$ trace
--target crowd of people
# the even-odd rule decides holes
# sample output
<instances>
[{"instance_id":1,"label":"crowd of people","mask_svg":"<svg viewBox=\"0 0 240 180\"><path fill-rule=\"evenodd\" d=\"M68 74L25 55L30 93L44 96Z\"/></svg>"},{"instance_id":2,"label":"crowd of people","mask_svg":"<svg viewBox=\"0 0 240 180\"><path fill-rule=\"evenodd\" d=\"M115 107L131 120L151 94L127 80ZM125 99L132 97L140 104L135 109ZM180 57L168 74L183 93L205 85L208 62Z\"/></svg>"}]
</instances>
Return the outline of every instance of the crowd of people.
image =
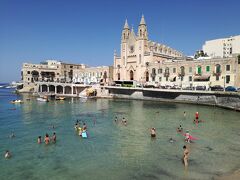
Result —
<instances>
[{"instance_id":1,"label":"crowd of people","mask_svg":"<svg viewBox=\"0 0 240 180\"><path fill-rule=\"evenodd\" d=\"M86 134L87 130L87 126L85 122L82 122L82 126L79 120L77 120L74 127L75 131L77 132L79 136L86 137L88 136L86 135L84 135L84 133ZM190 143L194 140L196 140L196 138L193 138L190 134L189 130L186 130L185 133L184 133L182 125L180 123L179 127L177 127L176 131L186 137L184 139L186 143ZM48 133L46 133L44 139L44 143L47 145L51 143L56 143L57 138L56 136L56 132L53 132L53 134L51 138ZM187 167L188 165L189 154L189 150L187 147L187 145L184 145L183 148L183 156L182 160L185 166ZM115 118L114 122L117 124L121 123L122 125L127 126L127 121L125 117L119 118L116 115ZM199 113L197 112L196 111L195 116L193 122L197 124L204 121L199 119ZM150 127L150 134L151 138L156 138L156 128L152 127L151 129ZM12 155L9 150L6 150L5 153L5 158L8 159L12 157ZM42 136L38 136L37 141L38 145L42 143ZM14 138L15 136L14 132L12 132L9 136L9 138ZM171 137L169 140L170 143L174 143L176 140ZM184 111L183 115L185 119L186 117L186 112ZM53 130L55 128L54 125L52 126ZM96 123L96 121L94 121L94 126Z\"/></svg>"}]
</instances>

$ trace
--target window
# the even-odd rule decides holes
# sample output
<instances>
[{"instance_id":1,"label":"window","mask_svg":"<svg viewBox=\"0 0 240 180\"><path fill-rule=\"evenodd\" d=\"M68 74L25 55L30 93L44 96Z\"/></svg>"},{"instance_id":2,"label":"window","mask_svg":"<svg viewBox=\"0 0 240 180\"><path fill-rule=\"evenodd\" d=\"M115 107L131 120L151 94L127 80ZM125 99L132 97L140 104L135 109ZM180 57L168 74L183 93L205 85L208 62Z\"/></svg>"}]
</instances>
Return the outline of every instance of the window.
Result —
<instances>
[{"instance_id":1,"label":"window","mask_svg":"<svg viewBox=\"0 0 240 180\"><path fill-rule=\"evenodd\" d=\"M27 74L30 74L30 71L27 71Z\"/></svg>"},{"instance_id":2,"label":"window","mask_svg":"<svg viewBox=\"0 0 240 180\"><path fill-rule=\"evenodd\" d=\"M210 66L206 66L206 72L209 72L210 70Z\"/></svg>"},{"instance_id":3,"label":"window","mask_svg":"<svg viewBox=\"0 0 240 180\"><path fill-rule=\"evenodd\" d=\"M216 81L219 81L219 76L216 76Z\"/></svg>"},{"instance_id":4,"label":"window","mask_svg":"<svg viewBox=\"0 0 240 180\"><path fill-rule=\"evenodd\" d=\"M189 67L189 73L192 73L192 67Z\"/></svg>"},{"instance_id":5,"label":"window","mask_svg":"<svg viewBox=\"0 0 240 180\"><path fill-rule=\"evenodd\" d=\"M226 71L230 71L230 65L226 65Z\"/></svg>"},{"instance_id":6,"label":"window","mask_svg":"<svg viewBox=\"0 0 240 180\"><path fill-rule=\"evenodd\" d=\"M192 76L189 76L189 81L192 81Z\"/></svg>"},{"instance_id":7,"label":"window","mask_svg":"<svg viewBox=\"0 0 240 180\"><path fill-rule=\"evenodd\" d=\"M160 69L162 68L158 69L158 74L161 74L162 73L162 69Z\"/></svg>"},{"instance_id":8,"label":"window","mask_svg":"<svg viewBox=\"0 0 240 180\"><path fill-rule=\"evenodd\" d=\"M139 54L139 64L141 64L141 54Z\"/></svg>"},{"instance_id":9,"label":"window","mask_svg":"<svg viewBox=\"0 0 240 180\"><path fill-rule=\"evenodd\" d=\"M173 68L173 73L176 73L176 68Z\"/></svg>"},{"instance_id":10,"label":"window","mask_svg":"<svg viewBox=\"0 0 240 180\"><path fill-rule=\"evenodd\" d=\"M163 81L162 80L162 77L159 77L159 82Z\"/></svg>"},{"instance_id":11,"label":"window","mask_svg":"<svg viewBox=\"0 0 240 180\"><path fill-rule=\"evenodd\" d=\"M226 83L229 83L230 81L230 75L226 75Z\"/></svg>"}]
</instances>

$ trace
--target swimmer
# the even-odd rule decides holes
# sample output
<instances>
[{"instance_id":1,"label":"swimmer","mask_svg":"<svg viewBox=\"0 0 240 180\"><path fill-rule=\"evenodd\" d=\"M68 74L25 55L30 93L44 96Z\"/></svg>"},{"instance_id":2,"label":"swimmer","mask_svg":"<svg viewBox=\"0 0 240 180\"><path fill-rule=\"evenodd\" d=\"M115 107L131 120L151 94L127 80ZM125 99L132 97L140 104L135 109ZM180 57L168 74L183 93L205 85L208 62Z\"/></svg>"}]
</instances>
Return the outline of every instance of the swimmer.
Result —
<instances>
[{"instance_id":1,"label":"swimmer","mask_svg":"<svg viewBox=\"0 0 240 180\"><path fill-rule=\"evenodd\" d=\"M151 137L154 137L152 138L156 137L156 129L155 128L151 128L150 130L151 134Z\"/></svg>"},{"instance_id":2,"label":"swimmer","mask_svg":"<svg viewBox=\"0 0 240 180\"><path fill-rule=\"evenodd\" d=\"M199 118L199 113L197 111L195 114L195 119L198 120Z\"/></svg>"},{"instance_id":3,"label":"swimmer","mask_svg":"<svg viewBox=\"0 0 240 180\"><path fill-rule=\"evenodd\" d=\"M123 116L122 123L123 125L127 126L127 121Z\"/></svg>"},{"instance_id":4,"label":"swimmer","mask_svg":"<svg viewBox=\"0 0 240 180\"><path fill-rule=\"evenodd\" d=\"M52 138L53 143L56 143L56 133L54 131Z\"/></svg>"},{"instance_id":5,"label":"swimmer","mask_svg":"<svg viewBox=\"0 0 240 180\"><path fill-rule=\"evenodd\" d=\"M177 128L177 132L182 132L183 130L182 126L181 125Z\"/></svg>"},{"instance_id":6,"label":"swimmer","mask_svg":"<svg viewBox=\"0 0 240 180\"><path fill-rule=\"evenodd\" d=\"M186 146L184 144L183 148L184 152L183 153L183 162L186 168L188 165L189 152Z\"/></svg>"},{"instance_id":7,"label":"swimmer","mask_svg":"<svg viewBox=\"0 0 240 180\"><path fill-rule=\"evenodd\" d=\"M6 160L7 159L11 158L11 154L9 150L6 150L5 155Z\"/></svg>"},{"instance_id":8,"label":"swimmer","mask_svg":"<svg viewBox=\"0 0 240 180\"><path fill-rule=\"evenodd\" d=\"M42 142L41 136L38 136L38 141L37 139L38 144L41 144Z\"/></svg>"},{"instance_id":9,"label":"swimmer","mask_svg":"<svg viewBox=\"0 0 240 180\"><path fill-rule=\"evenodd\" d=\"M76 132L78 130L79 126L80 125L76 123L74 129L75 127Z\"/></svg>"},{"instance_id":10,"label":"swimmer","mask_svg":"<svg viewBox=\"0 0 240 180\"><path fill-rule=\"evenodd\" d=\"M186 113L185 110L183 115L185 116L183 117L186 117Z\"/></svg>"},{"instance_id":11,"label":"swimmer","mask_svg":"<svg viewBox=\"0 0 240 180\"><path fill-rule=\"evenodd\" d=\"M45 144L49 144L50 143L50 139L48 134L46 132L45 138L44 142L45 140Z\"/></svg>"},{"instance_id":12,"label":"swimmer","mask_svg":"<svg viewBox=\"0 0 240 180\"><path fill-rule=\"evenodd\" d=\"M118 121L117 115L115 118L115 123L119 122Z\"/></svg>"},{"instance_id":13,"label":"swimmer","mask_svg":"<svg viewBox=\"0 0 240 180\"><path fill-rule=\"evenodd\" d=\"M83 129L79 127L79 136L82 136L82 132L84 131L81 130Z\"/></svg>"},{"instance_id":14,"label":"swimmer","mask_svg":"<svg viewBox=\"0 0 240 180\"><path fill-rule=\"evenodd\" d=\"M190 134L188 130L186 131L185 142L191 143L190 142Z\"/></svg>"},{"instance_id":15,"label":"swimmer","mask_svg":"<svg viewBox=\"0 0 240 180\"><path fill-rule=\"evenodd\" d=\"M171 137L169 140L170 143L172 143L176 141Z\"/></svg>"},{"instance_id":16,"label":"swimmer","mask_svg":"<svg viewBox=\"0 0 240 180\"><path fill-rule=\"evenodd\" d=\"M87 130L87 126L84 122L83 125L83 130Z\"/></svg>"}]
</instances>

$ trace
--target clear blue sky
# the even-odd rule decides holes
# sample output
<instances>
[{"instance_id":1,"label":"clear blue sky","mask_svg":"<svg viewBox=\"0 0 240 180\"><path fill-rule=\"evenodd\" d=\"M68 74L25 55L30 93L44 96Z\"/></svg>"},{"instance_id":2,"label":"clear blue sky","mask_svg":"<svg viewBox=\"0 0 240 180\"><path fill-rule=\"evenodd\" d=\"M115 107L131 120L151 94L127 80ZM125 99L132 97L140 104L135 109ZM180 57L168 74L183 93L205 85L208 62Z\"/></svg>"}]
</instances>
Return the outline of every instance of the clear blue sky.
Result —
<instances>
[{"instance_id":1,"label":"clear blue sky","mask_svg":"<svg viewBox=\"0 0 240 180\"><path fill-rule=\"evenodd\" d=\"M187 55L192 55L196 50L201 49L203 42L207 40L240 34L240 0L120 0L116 1L112 0L103 1L99 0L28 0L0 0L0 82L8 82L20 79L20 74L22 63L25 62L38 63L43 60L50 59L55 59L73 63L84 63L92 66L103 65L112 65L114 48L119 53L120 40L122 28L127 17L130 27L132 24L136 32L142 14L144 14L148 29L150 39L167 45L183 52Z\"/></svg>"}]
</instances>

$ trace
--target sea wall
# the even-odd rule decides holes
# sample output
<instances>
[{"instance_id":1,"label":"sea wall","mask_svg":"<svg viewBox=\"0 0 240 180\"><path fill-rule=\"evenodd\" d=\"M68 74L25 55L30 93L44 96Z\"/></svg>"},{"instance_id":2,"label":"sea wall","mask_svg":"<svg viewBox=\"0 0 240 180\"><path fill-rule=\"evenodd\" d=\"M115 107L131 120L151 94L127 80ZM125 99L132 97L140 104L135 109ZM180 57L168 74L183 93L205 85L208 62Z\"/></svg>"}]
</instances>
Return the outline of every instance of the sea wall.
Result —
<instances>
[{"instance_id":1,"label":"sea wall","mask_svg":"<svg viewBox=\"0 0 240 180\"><path fill-rule=\"evenodd\" d=\"M202 91L195 91L173 90L160 89L138 88L134 88L116 87L109 86L105 87L102 87L97 93L99 97L116 98L132 99L145 100L172 102L189 103L205 105L216 106L235 110L240 111L240 94L238 93L232 92L224 92Z\"/></svg>"}]
</instances>

